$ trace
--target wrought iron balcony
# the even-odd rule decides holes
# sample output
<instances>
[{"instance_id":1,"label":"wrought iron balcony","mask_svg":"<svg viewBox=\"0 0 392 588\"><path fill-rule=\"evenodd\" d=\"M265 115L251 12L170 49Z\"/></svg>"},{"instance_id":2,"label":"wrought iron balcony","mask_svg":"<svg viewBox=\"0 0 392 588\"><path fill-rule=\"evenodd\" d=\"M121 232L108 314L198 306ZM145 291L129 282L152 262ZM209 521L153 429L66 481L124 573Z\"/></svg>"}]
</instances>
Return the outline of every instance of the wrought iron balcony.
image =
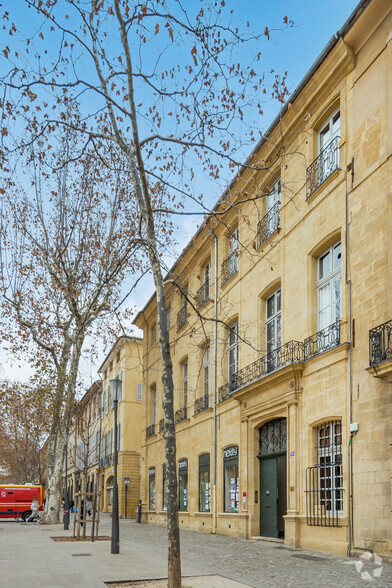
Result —
<instances>
[{"instance_id":1,"label":"wrought iron balcony","mask_svg":"<svg viewBox=\"0 0 392 588\"><path fill-rule=\"evenodd\" d=\"M340 322L339 320L331 325L321 330L304 340L304 360L306 361L339 345L340 343Z\"/></svg>"},{"instance_id":2,"label":"wrought iron balcony","mask_svg":"<svg viewBox=\"0 0 392 588\"><path fill-rule=\"evenodd\" d=\"M147 427L146 432L146 438L149 438L155 435L155 423L154 423Z\"/></svg>"},{"instance_id":3,"label":"wrought iron balcony","mask_svg":"<svg viewBox=\"0 0 392 588\"><path fill-rule=\"evenodd\" d=\"M340 137L336 136L325 148L307 169L306 176L306 198L309 198L328 177L337 169L339 169L339 143Z\"/></svg>"},{"instance_id":4,"label":"wrought iron balcony","mask_svg":"<svg viewBox=\"0 0 392 588\"><path fill-rule=\"evenodd\" d=\"M196 399L196 400L194 404L194 415L198 414L209 408L209 399L208 395Z\"/></svg>"},{"instance_id":5,"label":"wrought iron balcony","mask_svg":"<svg viewBox=\"0 0 392 588\"><path fill-rule=\"evenodd\" d=\"M219 388L218 393L218 404L229 398L232 393L241 388L256 381L273 372L288 365L304 362L303 343L298 341L292 340L269 353L234 374L229 382Z\"/></svg>"},{"instance_id":6,"label":"wrought iron balcony","mask_svg":"<svg viewBox=\"0 0 392 588\"><path fill-rule=\"evenodd\" d=\"M369 331L369 361L370 367L387 361L392 360L392 319L374 328Z\"/></svg>"},{"instance_id":7,"label":"wrought iron balcony","mask_svg":"<svg viewBox=\"0 0 392 588\"><path fill-rule=\"evenodd\" d=\"M186 405L175 412L175 424L177 424L187 419L187 409Z\"/></svg>"},{"instance_id":8,"label":"wrought iron balcony","mask_svg":"<svg viewBox=\"0 0 392 588\"><path fill-rule=\"evenodd\" d=\"M177 314L177 333L188 321L187 304L183 304L185 305L181 308Z\"/></svg>"},{"instance_id":9,"label":"wrought iron balcony","mask_svg":"<svg viewBox=\"0 0 392 588\"><path fill-rule=\"evenodd\" d=\"M162 434L163 434L164 430L164 419L162 419L164 418L160 419L159 424L159 433Z\"/></svg>"},{"instance_id":10,"label":"wrought iron balcony","mask_svg":"<svg viewBox=\"0 0 392 588\"><path fill-rule=\"evenodd\" d=\"M271 208L267 213L259 222L257 226L257 248L260 248L280 226L280 201L277 201Z\"/></svg>"},{"instance_id":11,"label":"wrought iron balcony","mask_svg":"<svg viewBox=\"0 0 392 588\"><path fill-rule=\"evenodd\" d=\"M221 285L223 286L234 274L238 272L238 250L234 250L222 264L221 269Z\"/></svg>"},{"instance_id":12,"label":"wrought iron balcony","mask_svg":"<svg viewBox=\"0 0 392 588\"><path fill-rule=\"evenodd\" d=\"M199 290L197 291L196 298L196 306L199 310L210 298L210 281L206 280Z\"/></svg>"}]
</instances>

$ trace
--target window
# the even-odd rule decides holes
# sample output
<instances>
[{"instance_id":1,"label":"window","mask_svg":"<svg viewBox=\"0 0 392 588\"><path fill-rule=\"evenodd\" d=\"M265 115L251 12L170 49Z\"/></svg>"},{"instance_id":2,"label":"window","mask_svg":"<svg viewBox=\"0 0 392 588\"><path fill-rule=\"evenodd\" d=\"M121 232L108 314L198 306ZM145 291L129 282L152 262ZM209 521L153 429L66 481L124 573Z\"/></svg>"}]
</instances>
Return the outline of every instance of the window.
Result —
<instances>
[{"instance_id":1,"label":"window","mask_svg":"<svg viewBox=\"0 0 392 588\"><path fill-rule=\"evenodd\" d=\"M182 371L183 377L182 381L183 395L183 407L187 407L188 401L188 361L185 361L182 365Z\"/></svg>"},{"instance_id":2,"label":"window","mask_svg":"<svg viewBox=\"0 0 392 588\"><path fill-rule=\"evenodd\" d=\"M166 464L163 464L163 468L162 485L162 509L163 511L167 511L167 496L166 477Z\"/></svg>"},{"instance_id":3,"label":"window","mask_svg":"<svg viewBox=\"0 0 392 588\"><path fill-rule=\"evenodd\" d=\"M152 329L152 342L154 345L157 341L157 327L155 324Z\"/></svg>"},{"instance_id":4,"label":"window","mask_svg":"<svg viewBox=\"0 0 392 588\"><path fill-rule=\"evenodd\" d=\"M142 401L142 391L143 385L140 383L138 383L137 386L137 399L138 401Z\"/></svg>"},{"instance_id":5,"label":"window","mask_svg":"<svg viewBox=\"0 0 392 588\"><path fill-rule=\"evenodd\" d=\"M105 391L105 414L108 414L109 406L109 386L106 386Z\"/></svg>"},{"instance_id":6,"label":"window","mask_svg":"<svg viewBox=\"0 0 392 588\"><path fill-rule=\"evenodd\" d=\"M336 110L322 127L319 132L318 137L319 158L318 181L319 185L326 180L331 173L339 166L339 151L338 144L340 132L340 111Z\"/></svg>"},{"instance_id":7,"label":"window","mask_svg":"<svg viewBox=\"0 0 392 588\"><path fill-rule=\"evenodd\" d=\"M207 400L209 396L210 374L210 347L206 346L203 350L203 397Z\"/></svg>"},{"instance_id":8,"label":"window","mask_svg":"<svg viewBox=\"0 0 392 588\"><path fill-rule=\"evenodd\" d=\"M100 397L100 415L102 421L104 414L104 392L101 392Z\"/></svg>"},{"instance_id":9,"label":"window","mask_svg":"<svg viewBox=\"0 0 392 588\"><path fill-rule=\"evenodd\" d=\"M279 211L281 199L281 180L279 177L274 183L271 188L266 198L266 239L268 239L275 231L278 228L280 219L280 211Z\"/></svg>"},{"instance_id":10,"label":"window","mask_svg":"<svg viewBox=\"0 0 392 588\"><path fill-rule=\"evenodd\" d=\"M281 290L279 289L271 295L266 301L266 320L265 329L266 335L267 371L273 371L279 367L279 356L277 350L281 345Z\"/></svg>"},{"instance_id":11,"label":"window","mask_svg":"<svg viewBox=\"0 0 392 588\"><path fill-rule=\"evenodd\" d=\"M108 453L108 434L106 431L105 435L104 450L104 454L105 458L107 457Z\"/></svg>"},{"instance_id":12,"label":"window","mask_svg":"<svg viewBox=\"0 0 392 588\"><path fill-rule=\"evenodd\" d=\"M186 285L183 289L181 293L181 307L177 314L177 331L179 331L188 321L188 286Z\"/></svg>"},{"instance_id":13,"label":"window","mask_svg":"<svg viewBox=\"0 0 392 588\"><path fill-rule=\"evenodd\" d=\"M340 421L332 421L323 425L318 428L318 443L317 447L320 497L319 503L322 511L328 512L339 511L343 511L343 486L342 463L342 429Z\"/></svg>"},{"instance_id":14,"label":"window","mask_svg":"<svg viewBox=\"0 0 392 588\"><path fill-rule=\"evenodd\" d=\"M151 467L153 468L149 468L149 510L155 510L155 467Z\"/></svg>"},{"instance_id":15,"label":"window","mask_svg":"<svg viewBox=\"0 0 392 588\"><path fill-rule=\"evenodd\" d=\"M238 321L230 327L228 337L228 379L229 383L233 381L234 374L238 371Z\"/></svg>"},{"instance_id":16,"label":"window","mask_svg":"<svg viewBox=\"0 0 392 588\"><path fill-rule=\"evenodd\" d=\"M237 227L230 235L228 241L228 256L226 260L222 263L221 272L221 285L223 286L234 274L238 272L238 259L239 237L239 233Z\"/></svg>"},{"instance_id":17,"label":"window","mask_svg":"<svg viewBox=\"0 0 392 588\"><path fill-rule=\"evenodd\" d=\"M152 415L151 413L152 421L150 422L155 423L156 417L156 386L153 386L151 390L151 405Z\"/></svg>"},{"instance_id":18,"label":"window","mask_svg":"<svg viewBox=\"0 0 392 588\"><path fill-rule=\"evenodd\" d=\"M210 512L210 454L204 454L199 457L199 512Z\"/></svg>"},{"instance_id":19,"label":"window","mask_svg":"<svg viewBox=\"0 0 392 588\"><path fill-rule=\"evenodd\" d=\"M331 325L340 319L341 315L341 243L339 242L332 246L318 258L317 304L318 312L318 331L319 331Z\"/></svg>"},{"instance_id":20,"label":"window","mask_svg":"<svg viewBox=\"0 0 392 588\"><path fill-rule=\"evenodd\" d=\"M231 446L223 451L224 473L224 512L233 512L231 513L239 512L239 477L238 454L238 446Z\"/></svg>"},{"instance_id":21,"label":"window","mask_svg":"<svg viewBox=\"0 0 392 588\"><path fill-rule=\"evenodd\" d=\"M184 459L179 462L179 475L178 479L179 487L179 511L188 511L188 459Z\"/></svg>"},{"instance_id":22,"label":"window","mask_svg":"<svg viewBox=\"0 0 392 588\"><path fill-rule=\"evenodd\" d=\"M340 135L340 110L338 109L333 113L321 128L318 135L319 147L319 153L321 153L334 139Z\"/></svg>"},{"instance_id":23,"label":"window","mask_svg":"<svg viewBox=\"0 0 392 588\"><path fill-rule=\"evenodd\" d=\"M109 455L111 456L113 452L113 429L110 429L110 450Z\"/></svg>"},{"instance_id":24,"label":"window","mask_svg":"<svg viewBox=\"0 0 392 588\"><path fill-rule=\"evenodd\" d=\"M167 328L170 329L171 327L171 308L170 306L167 310Z\"/></svg>"},{"instance_id":25,"label":"window","mask_svg":"<svg viewBox=\"0 0 392 588\"><path fill-rule=\"evenodd\" d=\"M120 427L121 423L117 423L117 451L120 451L120 444L121 432Z\"/></svg>"},{"instance_id":26,"label":"window","mask_svg":"<svg viewBox=\"0 0 392 588\"><path fill-rule=\"evenodd\" d=\"M122 381L122 370L120 370L116 378L122 382L119 391L118 402L120 402L122 401L123 389L124 384Z\"/></svg>"}]
</instances>

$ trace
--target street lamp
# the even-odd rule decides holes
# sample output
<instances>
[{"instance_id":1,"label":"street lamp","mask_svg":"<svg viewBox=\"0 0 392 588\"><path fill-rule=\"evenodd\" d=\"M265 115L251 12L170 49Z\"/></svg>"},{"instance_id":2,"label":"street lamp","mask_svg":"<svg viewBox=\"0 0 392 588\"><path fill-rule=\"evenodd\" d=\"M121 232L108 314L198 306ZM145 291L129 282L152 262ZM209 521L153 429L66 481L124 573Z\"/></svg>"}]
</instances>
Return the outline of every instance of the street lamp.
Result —
<instances>
[{"instance_id":1,"label":"street lamp","mask_svg":"<svg viewBox=\"0 0 392 588\"><path fill-rule=\"evenodd\" d=\"M118 434L117 427L117 410L118 402L121 391L122 382L118 379L113 379L109 381L111 396L114 406L114 470L113 493L112 516L112 526L111 549L112 554L119 554L119 522L118 499L117 470L117 458L118 454L117 449L118 445L117 434Z\"/></svg>"},{"instance_id":2,"label":"street lamp","mask_svg":"<svg viewBox=\"0 0 392 588\"><path fill-rule=\"evenodd\" d=\"M68 466L68 450L69 434L63 433L62 437L64 441L66 449L65 454L65 486L64 509L64 513L63 518L64 526L64 530L69 530L69 521L70 517L69 510L69 501L68 478L68 471L67 473Z\"/></svg>"}]
</instances>

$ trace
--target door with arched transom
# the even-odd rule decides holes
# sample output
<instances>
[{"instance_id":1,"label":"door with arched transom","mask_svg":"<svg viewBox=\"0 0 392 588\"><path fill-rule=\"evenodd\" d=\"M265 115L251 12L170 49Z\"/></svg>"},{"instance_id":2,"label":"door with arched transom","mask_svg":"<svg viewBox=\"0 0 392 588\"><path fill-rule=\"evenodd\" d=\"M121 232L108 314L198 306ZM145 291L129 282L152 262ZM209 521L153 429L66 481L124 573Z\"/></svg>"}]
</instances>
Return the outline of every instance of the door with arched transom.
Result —
<instances>
[{"instance_id":1,"label":"door with arched transom","mask_svg":"<svg viewBox=\"0 0 392 588\"><path fill-rule=\"evenodd\" d=\"M259 431L259 452L258 457L260 461L260 536L284 538L284 516L287 510L287 471L286 458L287 436L287 422L285 418L279 418L271 421L262 426Z\"/></svg>"}]
</instances>

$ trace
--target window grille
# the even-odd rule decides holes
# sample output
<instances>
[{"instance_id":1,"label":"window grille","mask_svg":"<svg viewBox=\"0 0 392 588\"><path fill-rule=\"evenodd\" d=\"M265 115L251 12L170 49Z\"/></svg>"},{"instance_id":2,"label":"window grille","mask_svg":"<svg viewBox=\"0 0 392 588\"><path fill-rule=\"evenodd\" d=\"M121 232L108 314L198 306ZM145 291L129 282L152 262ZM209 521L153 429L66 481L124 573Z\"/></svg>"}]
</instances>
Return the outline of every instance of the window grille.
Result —
<instances>
[{"instance_id":1,"label":"window grille","mask_svg":"<svg viewBox=\"0 0 392 588\"><path fill-rule=\"evenodd\" d=\"M307 468L306 475L306 492L307 522L308 526L340 526L339 516L343 511L343 490L342 451L342 430L341 421L330 421L318 427L317 436L317 465Z\"/></svg>"}]
</instances>

